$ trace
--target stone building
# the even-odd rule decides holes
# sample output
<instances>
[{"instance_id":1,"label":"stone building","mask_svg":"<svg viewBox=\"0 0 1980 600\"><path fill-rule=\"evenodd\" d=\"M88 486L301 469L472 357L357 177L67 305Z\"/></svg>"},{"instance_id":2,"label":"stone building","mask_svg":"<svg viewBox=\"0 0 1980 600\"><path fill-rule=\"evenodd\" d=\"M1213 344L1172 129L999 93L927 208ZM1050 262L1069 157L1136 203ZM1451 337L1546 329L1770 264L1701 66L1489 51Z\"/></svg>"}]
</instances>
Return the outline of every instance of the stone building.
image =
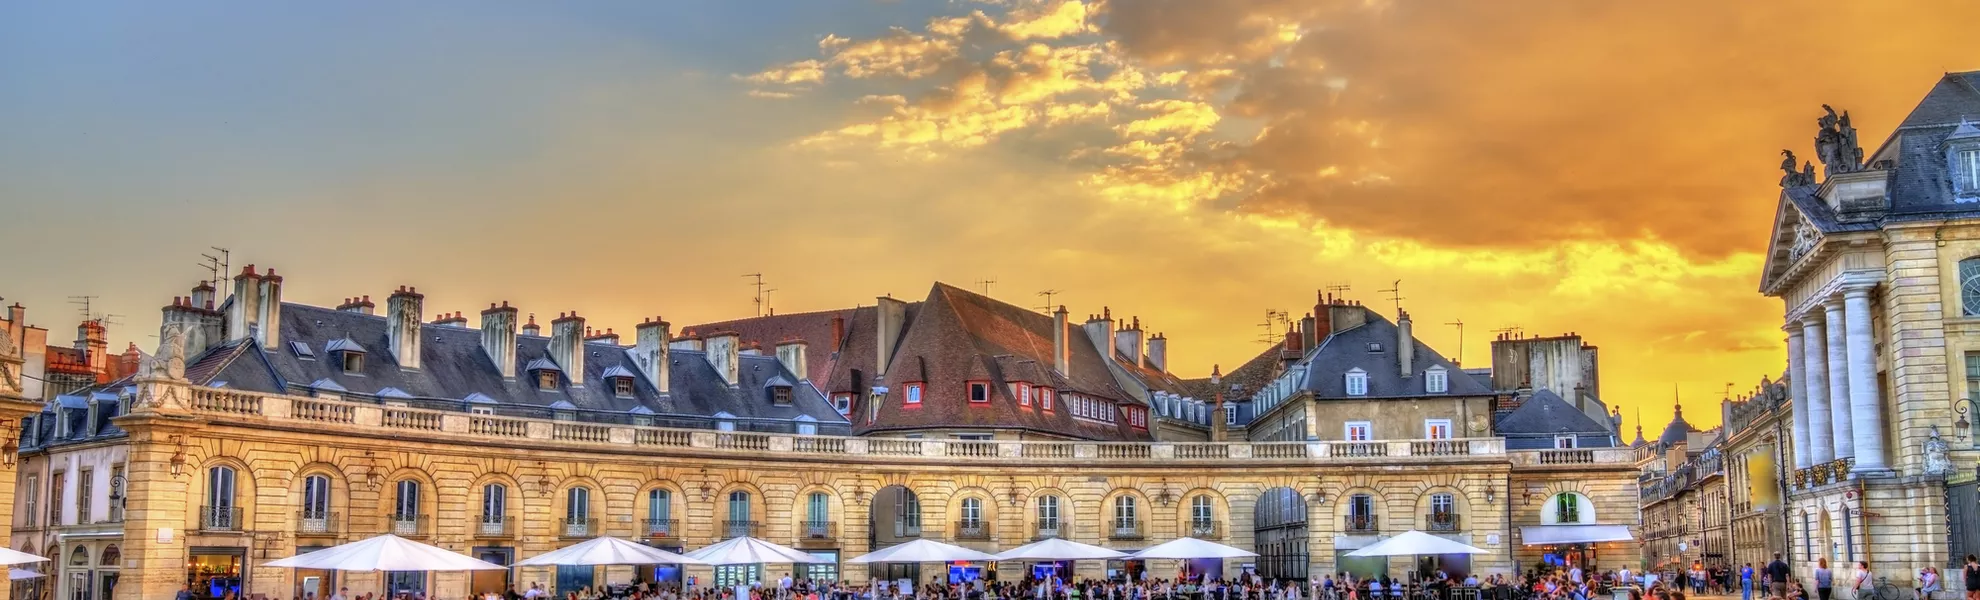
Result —
<instances>
[{"instance_id":1,"label":"stone building","mask_svg":"<svg viewBox=\"0 0 1980 600\"><path fill-rule=\"evenodd\" d=\"M517 325L518 310L496 303L472 329L457 312L426 323L417 289L394 291L380 316L361 297L332 308L282 301L281 278L247 269L229 299L177 298L165 308L159 353L133 376L77 390L34 412L13 382L0 381L0 418L21 420L20 466L0 465L0 505L11 509L12 547L60 557L48 569L67 595L125 599L171 597L181 586L284 597L348 587L357 592L427 586L452 593L539 582L562 589L635 577L729 583L782 575L862 581L875 576L936 577L947 565L847 569L843 561L892 542L934 537L992 552L1053 535L1130 550L1189 534L1266 553L1260 560L981 564L955 567L1008 578L1052 570L1080 576L1270 571L1288 577L1343 570L1403 577L1428 565L1493 574L1567 559L1610 569L1636 558L1636 473L1629 450L1592 443L1566 448L1529 443L1552 429L1591 429L1581 413L1555 401L1526 403L1501 432L1454 417L1449 430L1370 426L1365 439L1169 441L1140 433L1126 410L1142 405L1100 361L1106 339L1044 315L1020 316L938 285L892 353L857 358L862 309L852 311L826 370L800 339L777 339L771 356L737 327L697 326L675 340L661 319L639 324L629 347L567 311L544 337ZM391 532L505 564L600 534L685 550L743 534L790 544L830 561L814 566L750 565L720 568L531 568L463 574L303 572L257 567L269 559ZM903 416L906 384L923 382L922 410L1042 413L1040 386L1054 390L1054 411L1070 411L1068 392L1114 401L1110 434L956 437L967 426ZM1459 537L1492 552L1467 559L1344 561L1338 551L1411 528ZM843 419L828 397L843 377L886 404L870 422ZM1091 349L1065 379L1040 349L1061 345ZM1412 398L1375 418L1421 420ZM1427 348L1415 348L1415 378L1440 362ZM985 403L970 395L979 376L991 383ZM1581 543L1588 531L1619 532L1618 539ZM918 431L885 431L888 423L917 423Z\"/></svg>"},{"instance_id":2,"label":"stone building","mask_svg":"<svg viewBox=\"0 0 1980 600\"><path fill-rule=\"evenodd\" d=\"M1792 423L1786 383L1764 380L1751 395L1725 402L1724 437L1721 446L1724 452L1732 546L1730 562L1735 565L1753 564L1756 568L1770 561L1774 553L1787 551L1786 520L1783 515L1783 464L1780 458Z\"/></svg>"},{"instance_id":3,"label":"stone building","mask_svg":"<svg viewBox=\"0 0 1980 600\"><path fill-rule=\"evenodd\" d=\"M1979 461L1970 413L1980 376L1980 288L1980 164L1980 90L1980 73L1946 73L1867 157L1849 113L1825 109L1817 121L1816 154L1824 172L1818 182L1813 163L1784 157L1780 197L1759 291L1783 301L1792 399L1786 517L1790 549L1804 578L1818 557L1843 566L1836 576L1848 578L1859 560L1903 588L1920 565L1952 565L1952 557L1980 550L1980 517L1973 508L1973 473Z\"/></svg>"}]
</instances>

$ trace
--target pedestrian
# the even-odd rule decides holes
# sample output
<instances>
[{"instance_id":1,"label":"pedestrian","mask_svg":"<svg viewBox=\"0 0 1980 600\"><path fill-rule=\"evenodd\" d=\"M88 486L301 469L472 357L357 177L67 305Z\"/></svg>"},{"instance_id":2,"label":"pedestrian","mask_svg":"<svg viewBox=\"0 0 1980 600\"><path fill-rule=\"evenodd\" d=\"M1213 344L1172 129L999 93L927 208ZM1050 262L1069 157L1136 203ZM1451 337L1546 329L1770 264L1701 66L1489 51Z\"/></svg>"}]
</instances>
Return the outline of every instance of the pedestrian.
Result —
<instances>
[{"instance_id":1,"label":"pedestrian","mask_svg":"<svg viewBox=\"0 0 1980 600\"><path fill-rule=\"evenodd\" d=\"M1752 600L1754 570L1751 562L1743 564L1739 572L1740 582L1740 586L1742 593L1742 600Z\"/></svg>"},{"instance_id":2,"label":"pedestrian","mask_svg":"<svg viewBox=\"0 0 1980 600\"><path fill-rule=\"evenodd\" d=\"M1866 598L1865 594L1872 591L1874 584L1873 575L1867 563L1859 560L1856 564L1857 569L1852 578L1852 596L1859 599Z\"/></svg>"},{"instance_id":3,"label":"pedestrian","mask_svg":"<svg viewBox=\"0 0 1980 600\"><path fill-rule=\"evenodd\" d=\"M1930 600L1931 595L1942 590L1942 584L1940 575L1935 567L1928 566L1920 570L1918 596L1919 600Z\"/></svg>"},{"instance_id":4,"label":"pedestrian","mask_svg":"<svg viewBox=\"0 0 1980 600\"><path fill-rule=\"evenodd\" d=\"M1766 572L1775 597L1786 597L1788 592L1787 587L1789 576L1789 570L1780 553L1775 553L1773 561L1767 565ZM1979 596L1970 600L1980 600Z\"/></svg>"},{"instance_id":5,"label":"pedestrian","mask_svg":"<svg viewBox=\"0 0 1980 600\"><path fill-rule=\"evenodd\" d=\"M1833 581L1833 575L1826 558L1818 559L1817 567L1814 572L1818 600L1831 600Z\"/></svg>"}]
</instances>

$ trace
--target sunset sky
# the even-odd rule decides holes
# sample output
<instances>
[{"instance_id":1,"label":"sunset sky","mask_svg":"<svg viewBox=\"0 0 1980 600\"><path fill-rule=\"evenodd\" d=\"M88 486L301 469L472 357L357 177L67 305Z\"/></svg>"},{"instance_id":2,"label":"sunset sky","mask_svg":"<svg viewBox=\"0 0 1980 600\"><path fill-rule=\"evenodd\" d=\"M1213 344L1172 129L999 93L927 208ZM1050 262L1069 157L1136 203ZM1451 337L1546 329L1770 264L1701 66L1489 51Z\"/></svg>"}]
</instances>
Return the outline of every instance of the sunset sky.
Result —
<instances>
[{"instance_id":1,"label":"sunset sky","mask_svg":"<svg viewBox=\"0 0 1980 600\"><path fill-rule=\"evenodd\" d=\"M1979 69L1970 34L1980 3L1536 2L1323 0L674 0L609 2L5 3L0 10L0 292L65 341L79 316L67 296L99 295L98 311L121 315L112 341L153 347L160 306L204 276L198 256L216 244L287 277L286 299L323 305L412 284L427 294L428 315L504 300L540 315L579 309L594 326L626 328L649 314L686 324L753 314L747 273L764 273L780 313L865 304L884 294L920 299L933 279L965 287L993 278L992 296L1031 306L1047 288L1077 316L1109 307L1171 337L1172 371L1191 378L1254 356L1267 309L1305 312L1321 286L1351 285L1349 296L1394 313L1382 290L1398 279L1421 339L1454 356L1462 319L1466 366L1484 366L1493 329L1516 326L1533 335L1576 331L1602 348L1604 399L1656 427L1669 420L1674 386L1693 424L1714 426L1727 383L1742 392L1785 366L1779 303L1755 292L1784 147L1807 157L1822 102L1851 111L1872 147L1945 71Z\"/></svg>"}]
</instances>

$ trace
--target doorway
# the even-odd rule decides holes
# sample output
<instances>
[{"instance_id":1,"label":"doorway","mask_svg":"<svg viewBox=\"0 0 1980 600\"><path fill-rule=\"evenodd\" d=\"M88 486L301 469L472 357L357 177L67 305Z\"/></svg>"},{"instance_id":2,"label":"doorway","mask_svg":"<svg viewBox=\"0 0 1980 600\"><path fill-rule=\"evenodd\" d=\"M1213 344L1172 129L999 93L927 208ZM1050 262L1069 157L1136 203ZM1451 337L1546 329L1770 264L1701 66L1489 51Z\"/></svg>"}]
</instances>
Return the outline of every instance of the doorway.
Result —
<instances>
[{"instance_id":1,"label":"doorway","mask_svg":"<svg viewBox=\"0 0 1980 600\"><path fill-rule=\"evenodd\" d=\"M513 569L497 571L470 571L470 590L478 595L490 592L505 592L511 590ZM472 553L477 559L503 566L511 566L513 555L513 549L508 547L474 547Z\"/></svg>"}]
</instances>

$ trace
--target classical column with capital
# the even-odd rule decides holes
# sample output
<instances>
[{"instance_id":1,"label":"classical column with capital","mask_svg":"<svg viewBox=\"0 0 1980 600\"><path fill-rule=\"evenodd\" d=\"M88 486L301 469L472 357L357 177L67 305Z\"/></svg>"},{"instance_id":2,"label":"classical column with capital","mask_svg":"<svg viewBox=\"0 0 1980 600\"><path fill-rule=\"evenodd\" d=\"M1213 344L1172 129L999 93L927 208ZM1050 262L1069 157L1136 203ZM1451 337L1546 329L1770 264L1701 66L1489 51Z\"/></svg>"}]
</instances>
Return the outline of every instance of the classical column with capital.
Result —
<instances>
[{"instance_id":1,"label":"classical column with capital","mask_svg":"<svg viewBox=\"0 0 1980 600\"><path fill-rule=\"evenodd\" d=\"M1830 297L1822 305L1825 310L1829 383L1829 399L1835 459L1855 457L1850 400L1851 382L1847 374L1850 367L1850 356L1847 349L1845 313L1841 298Z\"/></svg>"},{"instance_id":2,"label":"classical column with capital","mask_svg":"<svg viewBox=\"0 0 1980 600\"><path fill-rule=\"evenodd\" d=\"M1846 288L1844 294L1848 360L1847 376L1850 387L1849 405L1854 428L1853 439L1856 460L1852 472L1861 475L1888 475L1890 471L1886 464L1881 406L1875 375L1874 345L1871 318L1870 285Z\"/></svg>"},{"instance_id":3,"label":"classical column with capital","mask_svg":"<svg viewBox=\"0 0 1980 600\"><path fill-rule=\"evenodd\" d=\"M1806 370L1804 348L1804 334L1798 322L1790 321L1784 328L1788 335L1790 401L1792 417L1793 463L1798 470L1812 466L1810 459L1810 441L1809 437L1810 419L1808 409L1809 401L1806 390Z\"/></svg>"},{"instance_id":4,"label":"classical column with capital","mask_svg":"<svg viewBox=\"0 0 1980 600\"><path fill-rule=\"evenodd\" d=\"M1819 312L1812 311L1800 319L1803 329L1803 347L1806 381L1803 385L1807 402L1807 413L1809 418L1807 459L1810 465L1826 463L1834 460L1833 431L1831 421L1831 405L1828 398L1829 386L1827 371L1826 335Z\"/></svg>"}]
</instances>

